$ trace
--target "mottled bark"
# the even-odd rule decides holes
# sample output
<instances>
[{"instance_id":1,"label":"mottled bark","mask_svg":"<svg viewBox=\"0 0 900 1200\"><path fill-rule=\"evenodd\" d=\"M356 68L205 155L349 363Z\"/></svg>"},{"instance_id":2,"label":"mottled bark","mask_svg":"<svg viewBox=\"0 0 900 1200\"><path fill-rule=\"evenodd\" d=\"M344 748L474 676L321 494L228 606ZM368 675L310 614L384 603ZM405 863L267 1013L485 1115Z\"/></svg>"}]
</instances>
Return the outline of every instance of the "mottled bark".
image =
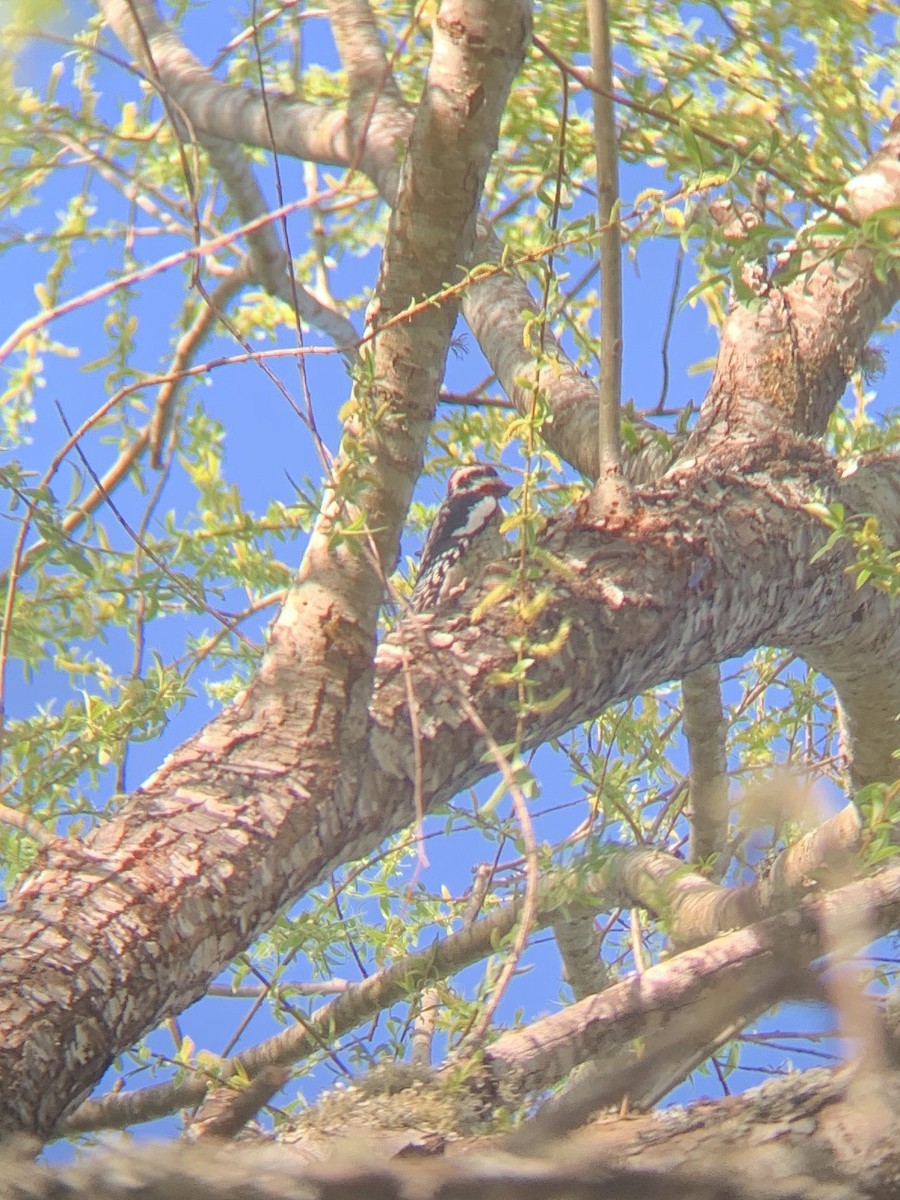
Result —
<instances>
[{"instance_id":1,"label":"mottled bark","mask_svg":"<svg viewBox=\"0 0 900 1200\"><path fill-rule=\"evenodd\" d=\"M720 938L655 965L565 1009L535 1021L530 1026L502 1034L485 1052L486 1068L502 1095L520 1098L553 1085L577 1065L599 1056L617 1053L631 1037L645 1040L645 1053L633 1057L631 1074L606 1069L595 1093L567 1127L572 1129L594 1110L617 1103L641 1087L671 1053L691 1045L701 1033L703 1045L725 1029L728 1037L780 1000L797 993L804 996L812 990L804 971L813 960L832 950L831 922L839 917L844 929L857 928L856 949L900 923L900 869L894 868L870 879L857 881L807 901L795 909ZM555 1120L544 1123L548 1137L560 1131ZM539 1116L533 1126L543 1127Z\"/></svg>"},{"instance_id":2,"label":"mottled bark","mask_svg":"<svg viewBox=\"0 0 900 1200\"><path fill-rule=\"evenodd\" d=\"M482 747L462 714L461 698L477 706L500 744L516 737L517 715L504 688L490 681L517 661L508 640L512 600L489 609L476 626L459 617L411 619L379 651L369 762L359 775L338 767L333 748L343 744L342 716L359 711L342 689L356 682L345 644L355 644L352 626L325 618L321 627L331 679L310 696L313 707L333 713L331 730L315 723L288 682L296 668L272 658L246 696L170 758L121 814L81 846L44 854L3 914L0 970L5 1023L0 1065L6 1124L49 1129L66 1103L79 1099L110 1057L199 995L212 976L282 907L339 862L360 854L414 818L412 755L405 669L414 654L424 795L434 805L487 773ZM558 698L555 710L523 721L529 744L560 733L615 700L766 642L796 648L822 643L844 647L851 661L865 644L900 662L900 629L888 601L870 588L858 591L844 569L848 553L838 548L814 564L809 561L826 532L802 507L813 489L840 499L842 483L824 456L790 462L791 483L776 487L778 448L759 443L753 454L719 455L676 474L664 487L642 489L629 527L614 533L559 521L545 543L565 567L555 582L556 601L527 632L536 643L560 636L562 613L568 628L555 655L536 659L531 677L537 699ZM26 978L34 1005L18 1000Z\"/></svg>"},{"instance_id":3,"label":"mottled bark","mask_svg":"<svg viewBox=\"0 0 900 1200\"><path fill-rule=\"evenodd\" d=\"M555 1148L533 1141L527 1153L509 1154L505 1141L466 1139L438 1156L388 1160L388 1147L398 1143L378 1131L363 1142L337 1139L328 1163L309 1165L295 1149L263 1143L228 1146L175 1144L164 1147L136 1144L105 1151L64 1169L47 1167L10 1152L0 1175L0 1200L57 1200L130 1200L138 1191L145 1200L169 1200L177 1194L198 1200L346 1200L376 1195L384 1200L552 1200L619 1200L626 1195L656 1200L822 1200L864 1200L895 1195L900 1163L900 1077L890 1069L871 1075L821 1069L775 1079L740 1096L649 1116L607 1117Z\"/></svg>"},{"instance_id":4,"label":"mottled bark","mask_svg":"<svg viewBox=\"0 0 900 1200\"><path fill-rule=\"evenodd\" d=\"M718 664L710 664L682 680L683 725L689 756L689 813L691 832L689 857L692 862L706 864L712 878L721 878L729 864L723 860L728 830L728 779L726 750L728 725L723 708Z\"/></svg>"},{"instance_id":5,"label":"mottled bark","mask_svg":"<svg viewBox=\"0 0 900 1200\"><path fill-rule=\"evenodd\" d=\"M454 316L453 304L428 305L410 319L409 304L441 294L472 250L477 207L507 89L527 35L528 5L447 1L435 23L433 73L411 125L385 81L369 35L347 126L307 113L319 133L327 127L395 203L373 315L376 388L356 395L323 513L257 678L239 700L171 756L111 821L84 842L46 846L0 919L0 1128L46 1131L85 1094L112 1056L200 995L212 977L287 905L338 863L363 853L416 815L409 689L415 697L425 803L437 804L486 774L484 747L464 713L476 709L499 744L514 741L522 727L528 746L556 736L614 701L764 644L788 647L829 672L841 692L857 780L897 777L890 741L900 703L900 629L886 597L854 585L844 544L812 563L826 532L804 505L840 500L851 513L876 512L888 537L900 531L900 469L895 459L872 459L846 478L817 447L796 435L820 431L866 338L899 294L896 278L876 279L872 252L857 247L781 291L776 284L755 311L737 308L727 322L715 382L689 453L658 484L637 489L628 518L594 524L571 512L547 529L541 541L551 602L526 623L514 594L485 607L475 622L464 612L408 620L381 646L373 669L375 618L423 451ZM709 1003L719 1024L745 1016L772 996L772 973L745 980L750 967L772 957L773 925L757 946L749 932ZM899 199L898 131L851 189L857 216ZM494 1064L505 1054L528 1086L538 1086L598 1048L569 1027L567 1048L536 1066L508 1040L492 1050ZM541 715L516 713L516 691L496 682L519 661L509 631L556 649L534 659L529 680ZM362 509L371 535L357 554L339 540L346 519ZM898 923L897 900L868 892L880 929ZM694 969L726 952L721 942L695 952ZM335 21L367 9L335 0ZM397 134L401 129L409 150L397 175ZM869 883L885 890L890 872Z\"/></svg>"},{"instance_id":6,"label":"mottled bark","mask_svg":"<svg viewBox=\"0 0 900 1200\"><path fill-rule=\"evenodd\" d=\"M405 664L414 652L424 790L429 803L438 803L486 773L481 747L461 712L460 697L477 705L500 744L515 737L517 718L504 689L489 681L517 660L508 642L510 600L485 612L478 626L456 618L411 620L379 650L369 765L356 777L337 768L332 747L342 745L341 717L348 711L339 668L348 625L324 622L333 682L312 696L312 704L335 711L331 741L320 722L309 737L309 712L285 704L290 665L271 661L247 695L169 759L116 820L102 827L85 845L46 855L9 904L0 927L5 1027L0 1062L7 1123L49 1129L66 1103L78 1099L112 1055L201 994L206 983L284 904L317 881L334 863L359 854L415 816ZM765 642L782 645L843 644L852 658L863 640L900 662L900 630L886 597L853 587L841 549L810 565L825 530L801 508L814 487L840 498L842 485L823 456L791 463L792 483L777 488L777 448L758 443L754 454L720 455L679 473L663 487L641 490L630 526L614 534L561 521L548 535L547 546L567 567L556 583L556 602L528 632L536 643L559 636L561 612L570 623L557 654L536 660L532 678L537 698L559 697L555 712L524 720L528 742L544 740L593 715L612 701ZM22 1006L16 991L27 977L35 1006ZM59 1045L72 1047L61 1065Z\"/></svg>"},{"instance_id":7,"label":"mottled bark","mask_svg":"<svg viewBox=\"0 0 900 1200\"><path fill-rule=\"evenodd\" d=\"M138 792L125 820L104 826L85 846L68 845L23 885L6 910L0 940L4 983L0 1005L0 1086L4 1108L0 1126L49 1132L63 1111L85 1094L116 1052L201 994L218 968L305 888L310 865L318 878L373 824L370 811L356 831L344 815L354 808L369 766L368 709L372 686L375 627L386 574L393 568L409 499L420 468L455 316L452 304L426 306L415 318L394 323L374 340L376 392L357 390L321 513L295 584L274 627L262 668L243 696L165 764ZM435 294L454 278L471 247L477 209L510 85L527 43L530 9L523 3L457 5L447 0L450 36L435 35L431 72L410 135L377 288L378 319L404 311L414 299ZM340 535L361 507L370 531L362 548ZM39 928L17 918L34 900L45 911ZM32 1015L20 1001L26 978ZM326 801L317 813L314 795Z\"/></svg>"}]
</instances>

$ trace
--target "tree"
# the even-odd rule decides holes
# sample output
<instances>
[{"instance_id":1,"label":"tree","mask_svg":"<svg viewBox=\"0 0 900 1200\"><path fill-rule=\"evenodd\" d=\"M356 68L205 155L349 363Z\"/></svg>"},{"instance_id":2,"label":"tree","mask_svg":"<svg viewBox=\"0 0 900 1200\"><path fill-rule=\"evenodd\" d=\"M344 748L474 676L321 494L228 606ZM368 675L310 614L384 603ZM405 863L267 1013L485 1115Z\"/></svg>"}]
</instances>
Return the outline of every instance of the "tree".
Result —
<instances>
[{"instance_id":1,"label":"tree","mask_svg":"<svg viewBox=\"0 0 900 1200\"><path fill-rule=\"evenodd\" d=\"M11 211L39 202L64 166L86 170L52 230L6 236L8 254L34 242L54 255L32 314L5 338L7 442L20 453L2 469L15 516L0 659L70 675L70 700L5 722L6 853L14 883L0 922L2 1128L49 1135L135 1121L225 1094L229 1130L285 1081L261 1070L333 1055L338 1039L394 1003L405 1007L376 1058L428 1043L434 1023L456 1056L434 1085L466 1100L456 1128L536 1109L520 1137L556 1136L612 1103L647 1109L777 1002L825 997L863 1044L858 1072L810 1081L812 1112L860 1113L850 1077L893 1088L890 1030L869 995L821 970L900 924L900 872L890 864L900 690L896 552L900 489L892 423L868 415L880 352L868 344L896 303L900 127L892 125L886 4L655 6L557 3L445 0L438 6L331 0L326 10L341 66L308 66L303 39L320 14L291 3L247 15L208 68L190 55L191 8L165 23L150 0L107 0L42 91L8 90L5 185ZM451 602L421 617L405 610L409 570L393 575L420 474L503 453L518 470L507 557ZM620 403L621 257L668 239L693 277L686 297L676 279L663 354L679 300L703 305L720 343L703 405ZM175 1081L83 1104L107 1066L193 1002L258 938L264 992L290 1027L237 1060L213 1061L182 1042ZM291 495L254 514L226 473L221 425L190 384L252 363L252 389L276 388L304 428L322 480L290 479ZM69 356L62 318L107 304L106 400L76 425L60 404L67 439L38 478L30 473L26 438L51 356ZM531 939L551 928L576 1002L523 1028L496 1029L494 1017ZM493 844L470 889L432 896L409 864L435 811L456 839L464 826ZM328 980L339 934L372 975L311 1017L300 1014L279 973L300 952ZM848 1187L889 1179L896 1121L886 1105L829 1169ZM552 747L584 811L544 840L533 751ZM161 759L160 740L202 663L221 711ZM460 312L492 375L465 395L441 390ZM163 369L151 360L153 280L180 270L183 298L166 315L180 332ZM336 259L367 253L377 233L384 246L361 334L361 295L335 300ZM810 779L825 778L853 805L822 824L808 795ZM321 394L339 361L353 381L335 423ZM84 246L116 275L70 291ZM161 512L166 485L177 477L194 491L194 510ZM149 741L157 769L129 791L135 746ZM493 960L472 994L448 983L464 965ZM126 631L132 652L124 668L97 643ZM600 346L587 331L598 265L602 290ZM99 68L131 97L114 111L99 89ZM473 806L453 800L492 774L498 788ZM272 166L273 205L258 184L252 160ZM164 652L164 620L179 617L184 638ZM75 466L73 494L59 497L62 462ZM203 342L215 333L229 349L204 361ZM767 870L758 870L760 826L769 828ZM309 213L308 241L299 245L295 211ZM374 867L331 873L378 850ZM742 660L723 692L719 664ZM299 197L293 159L310 164ZM309 531L293 576L297 531ZM312 894L287 924L278 914ZM597 912L633 913L598 926ZM630 169L619 197L617 157ZM298 374L275 373L285 352Z\"/></svg>"}]
</instances>

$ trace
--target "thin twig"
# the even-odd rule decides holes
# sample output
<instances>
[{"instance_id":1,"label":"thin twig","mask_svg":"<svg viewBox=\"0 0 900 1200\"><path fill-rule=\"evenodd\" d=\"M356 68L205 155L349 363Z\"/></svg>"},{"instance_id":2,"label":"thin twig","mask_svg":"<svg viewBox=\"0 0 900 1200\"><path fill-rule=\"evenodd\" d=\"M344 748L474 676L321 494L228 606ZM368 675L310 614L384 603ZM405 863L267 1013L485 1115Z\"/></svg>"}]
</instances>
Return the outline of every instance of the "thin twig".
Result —
<instances>
[{"instance_id":1,"label":"thin twig","mask_svg":"<svg viewBox=\"0 0 900 1200\"><path fill-rule=\"evenodd\" d=\"M183 379L182 365L189 363L203 343L211 335L215 323L238 291L251 279L251 262L245 256L228 275L201 304L196 316L178 342L168 380L160 387L149 429L149 442L152 462L156 465L161 462L164 443L173 422L175 403Z\"/></svg>"},{"instance_id":2,"label":"thin twig","mask_svg":"<svg viewBox=\"0 0 900 1200\"><path fill-rule=\"evenodd\" d=\"M337 978L323 981L288 981L278 984L241 985L215 984L210 985L206 992L207 996L226 999L254 1000L261 996L270 996L279 1001L283 993L299 996L341 995L353 986L349 980Z\"/></svg>"},{"instance_id":3,"label":"thin twig","mask_svg":"<svg viewBox=\"0 0 900 1200\"><path fill-rule=\"evenodd\" d=\"M276 149L276 140L273 128L263 65L263 57L256 20L256 0L253 0L252 12L254 48L257 60L257 74L265 118L272 149L272 161L278 206L284 208L284 195L280 159ZM319 460L324 472L331 479L332 456L325 446L317 426L304 359L301 354L297 362L305 410L306 424L312 436ZM285 261L289 282L298 348L303 348L304 338L301 317L300 295L303 290L296 277L287 216L282 215L280 222L285 251ZM343 349L348 364L352 365L357 358L351 346ZM316 209L313 191L310 197L314 220Z\"/></svg>"},{"instance_id":4,"label":"thin twig","mask_svg":"<svg viewBox=\"0 0 900 1200\"><path fill-rule=\"evenodd\" d=\"M773 178L777 178L794 192L829 212L848 220L848 215L839 211L835 204L808 186L807 180L791 177L772 166L769 148L751 148L748 138L740 137L732 142L688 121L687 126L695 136L729 153L744 157L749 162L766 170ZM659 122L678 128L685 124L684 117L667 112L633 99L623 92L609 89L607 97L620 105ZM562 58L541 37L533 36L532 42L546 58L579 82L588 92L597 93L602 90L601 85L593 79L590 73L580 69ZM832 187L835 182L813 172L809 176L826 187Z\"/></svg>"},{"instance_id":5,"label":"thin twig","mask_svg":"<svg viewBox=\"0 0 900 1200\"><path fill-rule=\"evenodd\" d=\"M0 824L16 829L30 838L41 846L45 847L58 844L59 839L31 815L0 803Z\"/></svg>"},{"instance_id":6,"label":"thin twig","mask_svg":"<svg viewBox=\"0 0 900 1200\"><path fill-rule=\"evenodd\" d=\"M665 411L665 403L667 398L670 379L669 349L678 303L678 299L684 260L684 251L683 246L679 244L677 252L669 303L662 341L661 348L662 380L659 398L656 406L649 415L663 415Z\"/></svg>"},{"instance_id":7,"label":"thin twig","mask_svg":"<svg viewBox=\"0 0 900 1200\"><path fill-rule=\"evenodd\" d=\"M132 540L170 581L178 592L198 608L218 621L249 647L253 649L253 644L248 637L239 630L229 615L211 606L202 595L188 586L184 578L180 576L169 567L160 556L155 553L131 525L107 492L104 499L116 519ZM75 451L97 488L102 489L102 482L77 441L74 446ZM66 431L71 439L72 431L61 405L56 401L56 406Z\"/></svg>"},{"instance_id":8,"label":"thin twig","mask_svg":"<svg viewBox=\"0 0 900 1200\"><path fill-rule=\"evenodd\" d=\"M125 289L188 262L195 261L232 245L240 239L286 215L308 207L311 202L308 197L286 204L283 211L276 209L243 224L230 231L164 257L85 291L49 309L44 310L21 323L0 346L0 363L27 337L59 318L92 302L103 299L121 289Z\"/></svg>"},{"instance_id":9,"label":"thin twig","mask_svg":"<svg viewBox=\"0 0 900 1200\"><path fill-rule=\"evenodd\" d=\"M518 930L508 958L472 1034L476 1043L482 1042L489 1029L495 1011L526 947L537 912L539 869L536 841L526 799L515 777L508 759L467 697L463 695L461 702L462 709L486 744L490 755L506 784L521 831L526 860L526 882Z\"/></svg>"}]
</instances>

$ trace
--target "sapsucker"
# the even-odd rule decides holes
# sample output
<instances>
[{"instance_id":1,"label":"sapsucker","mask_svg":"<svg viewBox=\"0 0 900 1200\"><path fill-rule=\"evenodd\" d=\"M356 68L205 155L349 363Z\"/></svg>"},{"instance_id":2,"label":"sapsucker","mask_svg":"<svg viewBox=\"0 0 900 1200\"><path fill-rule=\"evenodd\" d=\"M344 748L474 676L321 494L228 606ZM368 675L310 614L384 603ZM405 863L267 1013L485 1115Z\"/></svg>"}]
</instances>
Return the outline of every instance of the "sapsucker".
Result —
<instances>
[{"instance_id":1,"label":"sapsucker","mask_svg":"<svg viewBox=\"0 0 900 1200\"><path fill-rule=\"evenodd\" d=\"M499 529L502 512L497 499L511 490L492 466L473 464L458 468L449 476L447 493L431 526L422 551L416 582L410 601L413 612L429 611L478 580L487 564L502 556L504 545Z\"/></svg>"}]
</instances>

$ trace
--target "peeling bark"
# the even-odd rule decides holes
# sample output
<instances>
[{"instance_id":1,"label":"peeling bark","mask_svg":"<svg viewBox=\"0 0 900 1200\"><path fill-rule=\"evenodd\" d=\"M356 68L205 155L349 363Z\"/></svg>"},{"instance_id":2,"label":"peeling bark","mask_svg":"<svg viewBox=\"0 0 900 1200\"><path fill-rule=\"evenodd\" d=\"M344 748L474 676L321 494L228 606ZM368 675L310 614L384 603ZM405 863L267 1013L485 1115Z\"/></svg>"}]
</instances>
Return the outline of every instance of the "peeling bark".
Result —
<instances>
[{"instance_id":1,"label":"peeling bark","mask_svg":"<svg viewBox=\"0 0 900 1200\"><path fill-rule=\"evenodd\" d=\"M900 1081L895 1070L872 1075L815 1070L775 1079L740 1096L642 1117L606 1117L581 1134L552 1148L533 1143L527 1155L509 1153L504 1142L468 1140L437 1157L384 1160L385 1147L398 1141L380 1135L352 1146L338 1140L328 1163L309 1165L292 1149L263 1144L227 1146L175 1144L164 1147L136 1144L98 1153L71 1167L56 1169L30 1162L26 1153L9 1152L0 1180L0 1200L53 1200L63 1194L71 1200L129 1200L137 1191L148 1200L168 1200L175 1195L189 1195L196 1200L343 1200L376 1195L386 1200L468 1200L475 1195L491 1200L565 1200L619 1200L626 1195L655 1200L803 1200L868 1200L895 1195L900 1171Z\"/></svg>"},{"instance_id":2,"label":"peeling bark","mask_svg":"<svg viewBox=\"0 0 900 1200\"><path fill-rule=\"evenodd\" d=\"M258 685L175 754L142 788L120 818L102 827L81 847L46 851L3 913L0 968L5 1026L0 1064L6 1123L49 1129L64 1109L82 1096L111 1056L199 996L213 975L287 904L337 863L359 855L414 818L412 753L402 645L414 651L424 795L435 805L487 773L479 741L461 713L460 696L479 708L500 743L515 736L517 717L503 690L488 681L516 661L508 642L511 600L486 612L477 626L460 617L411 619L379 649L369 764L352 792L324 746L340 745L340 739L309 742L304 712L291 713L276 687L290 667L264 668ZM840 548L810 565L825 530L801 508L813 488L842 498L842 481L819 452L790 463L791 483L775 487L774 448L758 443L755 454L722 461L721 455L672 474L663 487L641 489L630 527L615 533L558 522L545 545L567 568L556 584L557 601L528 632L535 643L558 636L560 610L572 623L558 653L536 662L532 676L538 697L562 696L554 713L524 719L528 743L555 736L615 700L763 643L799 648L814 644L844 645L850 657L871 645L885 658L900 662L900 629L886 597L853 586ZM349 670L311 698L315 706L328 701L339 714L365 657L353 658L351 629L327 620L322 631ZM30 1010L17 1001L23 978L36 1001ZM60 1045L72 1047L65 1068L58 1062ZM56 1081L52 1095L41 1082L47 1070ZM877 467L900 477L900 466L880 463Z\"/></svg>"},{"instance_id":3,"label":"peeling bark","mask_svg":"<svg viewBox=\"0 0 900 1200\"><path fill-rule=\"evenodd\" d=\"M487 774L481 740L465 713L476 710L497 741L536 745L594 716L610 703L761 645L787 646L830 675L841 694L855 780L894 780L899 766L891 756L900 704L900 627L886 597L853 585L850 550L841 544L813 563L827 533L805 507L814 501L841 501L850 513L876 513L887 537L900 537L900 466L895 458L874 457L845 475L805 436L820 432L869 334L900 294L897 278L877 279L872 251L857 246L828 261L811 234L816 267L783 289L776 278L757 309L735 308L726 324L715 380L688 451L659 482L635 489L631 513L597 522L583 506L548 526L542 538L549 603L527 621L514 593L469 611L406 619L373 658L377 612L422 456L455 314L452 302L409 307L445 294L474 248L478 204L507 91L527 40L529 5L445 1L435 27L432 75L412 121L398 100L373 41L367 5L335 0L331 10L355 61L349 116L294 110L308 148L358 161L395 205L370 324L375 332L375 388L357 391L323 513L258 675L239 700L171 755L113 819L84 841L48 844L0 918L0 1129L47 1132L83 1097L113 1056L202 994L210 979L281 910L336 865L359 855L414 819L417 767L431 806ZM785 933L782 921L692 950L690 988L704 990L703 963L721 972L707 1011L719 1026L747 1016L788 986L771 947ZM498 1074L519 1075L524 1089L542 1087L604 1045L575 1027L584 1009L554 1027L546 1040L563 1039L559 1054L541 1042L546 1026L499 1040L490 1053ZM899 129L848 188L848 214L859 219L900 198ZM562 362L558 393L549 367L539 379L559 401L547 440L568 438L574 462L587 403ZM517 713L515 692L496 682L518 662L510 631L559 649L534 661L529 679L541 712ZM879 930L900 924L895 871L851 890ZM165 86L199 113L217 89L183 63ZM592 1002L616 1009L616 1050L642 1015L630 994L611 989ZM891 1150L856 1129L848 1153L896 1172ZM358 554L339 540L347 518L363 510L372 534ZM816 919L786 928L808 957L820 944ZM420 761L414 768L409 689L415 697ZM698 1194L740 1194L694 1175ZM275 104L276 143L285 133L288 108ZM852 1124L839 1098L821 1102ZM687 1026L672 1022L664 1036L684 1038ZM396 160L398 134L409 147L401 167ZM817 1178L806 1158L791 1170ZM892 1125L878 1113L877 1136ZM651 1194L652 1170L638 1182Z\"/></svg>"},{"instance_id":4,"label":"peeling bark","mask_svg":"<svg viewBox=\"0 0 900 1200\"><path fill-rule=\"evenodd\" d=\"M9 982L0 998L0 1127L49 1133L63 1112L83 1097L118 1051L201 994L214 973L305 888L309 866L317 877L368 836L372 812L348 821L369 769L368 732L377 614L422 458L456 314L451 304L427 306L410 320L395 323L375 338L376 395L357 390L322 509L297 580L272 631L266 659L245 694L166 762L138 792L127 817L102 827L83 847L64 843L60 856L26 881L3 915L0 974ZM448 38L435 37L432 68L409 140L377 288L381 315L403 312L412 299L439 293L470 250L482 188L511 83L527 43L530 8L519 0L470 6ZM361 505L372 533L362 552L339 536ZM34 900L45 913L36 927L17 918ZM20 1001L23 984L32 1001L30 1018ZM467 98L474 87L481 99L474 108ZM353 505L341 492L352 481Z\"/></svg>"}]
</instances>

